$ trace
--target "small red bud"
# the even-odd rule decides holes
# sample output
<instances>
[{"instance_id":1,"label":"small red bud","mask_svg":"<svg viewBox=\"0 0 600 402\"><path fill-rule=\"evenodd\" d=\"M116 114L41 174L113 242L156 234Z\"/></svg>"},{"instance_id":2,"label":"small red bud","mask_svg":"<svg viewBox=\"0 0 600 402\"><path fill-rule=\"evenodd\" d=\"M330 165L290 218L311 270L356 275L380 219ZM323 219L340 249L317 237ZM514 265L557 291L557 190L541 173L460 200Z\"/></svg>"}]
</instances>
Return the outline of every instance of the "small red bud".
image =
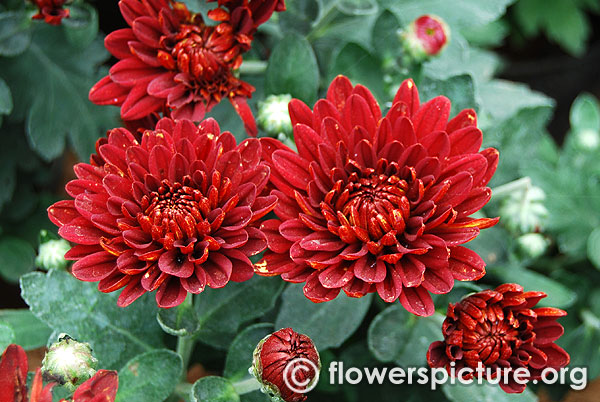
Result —
<instances>
[{"instance_id":1,"label":"small red bud","mask_svg":"<svg viewBox=\"0 0 600 402\"><path fill-rule=\"evenodd\" d=\"M318 352L311 339L307 336L296 332L289 328L285 328L267 336L261 340L254 351L252 372L259 382L263 385L262 390L274 397L278 397L287 402L301 402L307 399L305 394L314 388L317 384L321 366Z\"/></svg>"}]
</instances>

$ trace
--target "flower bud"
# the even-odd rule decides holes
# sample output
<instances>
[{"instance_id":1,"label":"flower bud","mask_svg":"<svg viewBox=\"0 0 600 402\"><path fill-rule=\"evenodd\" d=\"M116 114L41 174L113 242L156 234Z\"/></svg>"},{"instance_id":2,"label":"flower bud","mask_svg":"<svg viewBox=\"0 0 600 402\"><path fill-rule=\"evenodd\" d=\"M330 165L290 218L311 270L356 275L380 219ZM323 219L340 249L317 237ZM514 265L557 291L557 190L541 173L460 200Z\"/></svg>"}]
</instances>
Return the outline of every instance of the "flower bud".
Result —
<instances>
[{"instance_id":1,"label":"flower bud","mask_svg":"<svg viewBox=\"0 0 600 402\"><path fill-rule=\"evenodd\" d=\"M575 135L576 143L579 148L586 151L593 151L597 150L600 145L600 134L598 131L591 129L584 129L576 132Z\"/></svg>"},{"instance_id":2,"label":"flower bud","mask_svg":"<svg viewBox=\"0 0 600 402\"><path fill-rule=\"evenodd\" d=\"M40 234L40 244L37 256L35 262L36 266L44 270L57 269L65 269L67 262L64 257L65 253L70 250L71 246L65 239L54 239L50 237L46 230L42 230Z\"/></svg>"},{"instance_id":3,"label":"flower bud","mask_svg":"<svg viewBox=\"0 0 600 402\"><path fill-rule=\"evenodd\" d=\"M544 292L534 291L525 292L522 286L515 284L502 284L494 290L486 290L467 296L457 303L448 305L447 316L442 325L443 341L436 341L431 344L427 353L427 361L431 368L445 368L451 376L460 376L467 380L472 379L476 373L482 377L497 384L507 393L520 393L524 391L527 381L536 382L545 376L545 368L557 370L569 364L570 356L566 351L554 343L563 333L565 329L555 320L566 315L565 311L556 308L535 306L541 299L547 296ZM520 375L518 380L515 370L524 367L526 377ZM482 371L478 367L488 369Z\"/></svg>"},{"instance_id":4,"label":"flower bud","mask_svg":"<svg viewBox=\"0 0 600 402\"><path fill-rule=\"evenodd\" d=\"M407 29L399 32L400 40L401 41L405 56L410 61L417 63L422 63L432 56L439 54L449 42L450 32L449 28L443 20L439 17L431 15L423 15L412 22Z\"/></svg>"},{"instance_id":5,"label":"flower bud","mask_svg":"<svg viewBox=\"0 0 600 402\"><path fill-rule=\"evenodd\" d=\"M541 188L533 186L524 192L516 192L512 194L505 200L500 209L501 220L509 230L519 233L530 233L542 230L548 217L548 211L544 205L545 193Z\"/></svg>"},{"instance_id":6,"label":"flower bud","mask_svg":"<svg viewBox=\"0 0 600 402\"><path fill-rule=\"evenodd\" d=\"M92 377L96 372L97 360L92 354L91 346L87 343L78 342L66 334L61 334L57 342L52 344L42 362L42 371L44 380L56 382L64 386L72 392L81 384Z\"/></svg>"},{"instance_id":7,"label":"flower bud","mask_svg":"<svg viewBox=\"0 0 600 402\"><path fill-rule=\"evenodd\" d=\"M262 391L272 397L275 401L296 402L305 401L307 398L305 394L314 388L318 381L321 366L319 354L311 339L307 336L296 332L289 328L284 328L262 339L257 346L253 355L253 365L250 371L262 385Z\"/></svg>"},{"instance_id":8,"label":"flower bud","mask_svg":"<svg viewBox=\"0 0 600 402\"><path fill-rule=\"evenodd\" d=\"M263 101L259 102L259 109L257 121L260 127L271 137L277 137L280 133L287 137L291 136L292 132L292 125L288 110L288 105L292 98L290 94L283 94L281 95L270 95Z\"/></svg>"},{"instance_id":9,"label":"flower bud","mask_svg":"<svg viewBox=\"0 0 600 402\"><path fill-rule=\"evenodd\" d=\"M550 243L550 241L543 235L539 233L528 233L519 237L517 240L518 253L524 257L531 258L537 258L543 255L546 251Z\"/></svg>"}]
</instances>

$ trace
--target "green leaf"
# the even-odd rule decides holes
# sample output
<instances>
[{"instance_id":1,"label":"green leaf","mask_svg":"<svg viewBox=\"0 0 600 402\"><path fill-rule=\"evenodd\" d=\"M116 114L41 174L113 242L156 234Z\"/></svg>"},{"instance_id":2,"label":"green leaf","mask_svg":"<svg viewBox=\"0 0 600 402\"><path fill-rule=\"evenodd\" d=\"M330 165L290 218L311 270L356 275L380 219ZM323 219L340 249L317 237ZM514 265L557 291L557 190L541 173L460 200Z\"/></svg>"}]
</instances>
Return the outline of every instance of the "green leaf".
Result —
<instances>
[{"instance_id":1,"label":"green leaf","mask_svg":"<svg viewBox=\"0 0 600 402\"><path fill-rule=\"evenodd\" d=\"M182 361L180 356L171 350L162 349L148 352L137 356L128 362L119 372L119 386L115 402L162 402L169 396L174 389L182 372Z\"/></svg>"},{"instance_id":2,"label":"green leaf","mask_svg":"<svg viewBox=\"0 0 600 402\"><path fill-rule=\"evenodd\" d=\"M388 63L394 65L396 62L395 58L399 55L399 45L396 36L396 31L400 28L400 23L398 19L394 14L387 10L384 10L378 17L373 27L372 38L372 46L376 53L384 60L388 59Z\"/></svg>"},{"instance_id":3,"label":"green leaf","mask_svg":"<svg viewBox=\"0 0 600 402\"><path fill-rule=\"evenodd\" d=\"M52 331L46 324L41 321L27 309L19 309L17 310L0 310L0 322L11 327L14 332L14 342L20 345L26 350L30 350L45 346L52 332Z\"/></svg>"},{"instance_id":4,"label":"green leaf","mask_svg":"<svg viewBox=\"0 0 600 402\"><path fill-rule=\"evenodd\" d=\"M541 146L547 133L545 126L551 116L552 108L548 107L523 108L509 119L483 130L483 147L494 147L498 149L501 155L498 167L491 182L492 187L532 174L532 167L544 165L542 154L546 151ZM536 186L540 186L538 179L532 181ZM552 196L547 193L548 199ZM557 185L555 180L553 186Z\"/></svg>"},{"instance_id":5,"label":"green leaf","mask_svg":"<svg viewBox=\"0 0 600 402\"><path fill-rule=\"evenodd\" d=\"M394 361L403 367L412 366L421 366L426 364L426 353L430 344L435 341L441 339L441 326L444 318L441 314L437 313L429 317L417 317L409 313L398 303L387 308L377 315L369 327L367 340L369 349L377 359L383 362Z\"/></svg>"},{"instance_id":6,"label":"green leaf","mask_svg":"<svg viewBox=\"0 0 600 402\"><path fill-rule=\"evenodd\" d=\"M99 366L109 369L119 369L130 359L139 354L162 346L162 332L155 318L157 309L153 295L145 295L126 308L119 308L116 303L117 294L105 294L97 290L97 284L77 280L67 272L51 270L46 274L36 272L25 275L21 279L22 296L34 314L55 331L67 333L77 340L90 343L99 362Z\"/></svg>"},{"instance_id":7,"label":"green leaf","mask_svg":"<svg viewBox=\"0 0 600 402\"><path fill-rule=\"evenodd\" d=\"M239 402L240 399L231 382L224 378L215 376L209 376L202 378L195 383L192 389L191 398L192 402L201 402L205 401L218 402Z\"/></svg>"},{"instance_id":8,"label":"green leaf","mask_svg":"<svg viewBox=\"0 0 600 402\"><path fill-rule=\"evenodd\" d=\"M589 235L587 243L587 254L589 259L593 264L596 268L600 270L600 228L597 228Z\"/></svg>"},{"instance_id":9,"label":"green leaf","mask_svg":"<svg viewBox=\"0 0 600 402\"><path fill-rule=\"evenodd\" d=\"M543 94L529 89L526 85L503 80L496 79L479 85L478 89L478 93L482 101L483 109L490 114L496 120L504 120L513 116L522 109L543 107L544 108L553 108L555 103L552 99Z\"/></svg>"},{"instance_id":10,"label":"green leaf","mask_svg":"<svg viewBox=\"0 0 600 402\"><path fill-rule=\"evenodd\" d=\"M86 3L81 3L69 6L70 16L62 21L62 25L69 43L78 48L84 48L90 44L96 37L98 33L98 16L95 8Z\"/></svg>"},{"instance_id":11,"label":"green leaf","mask_svg":"<svg viewBox=\"0 0 600 402\"><path fill-rule=\"evenodd\" d=\"M481 385L475 383L475 380L474 383L470 385L454 384L456 385L447 384L442 387L444 394L450 401L455 402L473 401L484 402L537 402L537 396L527 388L523 393L517 394L510 394L506 393L497 385L493 385L485 383Z\"/></svg>"},{"instance_id":12,"label":"green leaf","mask_svg":"<svg viewBox=\"0 0 600 402\"><path fill-rule=\"evenodd\" d=\"M283 39L276 45L269 59L266 74L266 90L267 94L289 94L308 103L312 102L316 97L319 84L319 72L315 55L312 48L306 39L296 34L285 34Z\"/></svg>"},{"instance_id":13,"label":"green leaf","mask_svg":"<svg viewBox=\"0 0 600 402\"><path fill-rule=\"evenodd\" d=\"M380 312L373 320L369 326L367 340L369 349L375 358L382 362L390 362L395 360L401 353L407 344L412 327L407 325L411 315L400 304L394 304Z\"/></svg>"},{"instance_id":14,"label":"green leaf","mask_svg":"<svg viewBox=\"0 0 600 402\"><path fill-rule=\"evenodd\" d=\"M455 115L463 109L471 108L476 109L475 92L473 80L470 75L459 75L445 80L425 79L419 83L419 94L423 102L431 99L439 95L443 95L449 98L452 103L451 116Z\"/></svg>"},{"instance_id":15,"label":"green leaf","mask_svg":"<svg viewBox=\"0 0 600 402\"><path fill-rule=\"evenodd\" d=\"M523 29L524 34L529 38L542 30L546 33L549 39L557 43L564 49L574 55L581 56L585 50L587 39L590 33L590 26L584 11L579 8L578 2L574 1L556 1L548 2L544 0L521 0L515 5L514 12L516 21Z\"/></svg>"},{"instance_id":16,"label":"green leaf","mask_svg":"<svg viewBox=\"0 0 600 402\"><path fill-rule=\"evenodd\" d=\"M157 316L157 320L162 329L171 335L178 336L190 336L196 333L200 326L196 312L193 306L183 303L176 307L168 309L159 309Z\"/></svg>"},{"instance_id":17,"label":"green leaf","mask_svg":"<svg viewBox=\"0 0 600 402\"><path fill-rule=\"evenodd\" d=\"M285 12L278 14L279 21L279 25L282 31L287 32L296 32L302 34L306 34L309 32L312 25L318 18L320 14L320 0L295 0L297 1L287 2Z\"/></svg>"},{"instance_id":18,"label":"green leaf","mask_svg":"<svg viewBox=\"0 0 600 402\"><path fill-rule=\"evenodd\" d=\"M0 351L4 351L10 344L16 343L16 337L14 331L11 326L0 321Z\"/></svg>"},{"instance_id":19,"label":"green leaf","mask_svg":"<svg viewBox=\"0 0 600 402\"><path fill-rule=\"evenodd\" d=\"M369 15L377 13L378 9L378 3L374 0L338 0L335 4L338 9L343 13L349 15L355 15L360 16Z\"/></svg>"},{"instance_id":20,"label":"green leaf","mask_svg":"<svg viewBox=\"0 0 600 402\"><path fill-rule=\"evenodd\" d=\"M570 112L570 120L571 128L578 131L587 130L600 131L600 106L597 99L592 95L587 93L583 93L576 98L572 105Z\"/></svg>"},{"instance_id":21,"label":"green leaf","mask_svg":"<svg viewBox=\"0 0 600 402\"><path fill-rule=\"evenodd\" d=\"M593 379L600 375L600 327L584 322L585 323L569 331L565 331L564 335L560 340L561 346L570 353L571 358L570 367L587 367L588 371L588 379ZM596 316L594 320L599 320Z\"/></svg>"},{"instance_id":22,"label":"green leaf","mask_svg":"<svg viewBox=\"0 0 600 402\"><path fill-rule=\"evenodd\" d=\"M448 45L440 54L424 64L423 69L424 75L434 78L443 79L467 73L471 75L477 84L483 83L491 79L499 67L500 60L497 54L470 46L460 33L453 31L451 39Z\"/></svg>"},{"instance_id":23,"label":"green leaf","mask_svg":"<svg viewBox=\"0 0 600 402\"><path fill-rule=\"evenodd\" d=\"M486 24L497 19L505 13L507 7L516 0L464 0L458 1L436 0L404 0L400 1L392 0L380 0L380 4L395 13L403 22L406 25L415 19L425 14L432 14L440 16L449 24L453 31L452 33L453 37L456 30L461 28L482 25Z\"/></svg>"},{"instance_id":24,"label":"green leaf","mask_svg":"<svg viewBox=\"0 0 600 402\"><path fill-rule=\"evenodd\" d=\"M385 99L380 61L371 54L363 47L354 43L348 43L339 51L330 67L328 77L328 82L331 82L338 74L344 75L351 79L353 85L360 84L365 86L380 100Z\"/></svg>"},{"instance_id":25,"label":"green leaf","mask_svg":"<svg viewBox=\"0 0 600 402\"><path fill-rule=\"evenodd\" d=\"M238 381L249 375L248 370L252 365L253 357L253 353L258 343L266 336L273 332L273 325L269 323L260 323L248 327L238 334L230 346L227 355L223 375L232 381Z\"/></svg>"},{"instance_id":26,"label":"green leaf","mask_svg":"<svg viewBox=\"0 0 600 402\"><path fill-rule=\"evenodd\" d=\"M4 80L0 77L0 115L7 115L11 113L13 108L13 104L12 97L10 89Z\"/></svg>"},{"instance_id":27,"label":"green leaf","mask_svg":"<svg viewBox=\"0 0 600 402\"><path fill-rule=\"evenodd\" d=\"M342 293L336 299L323 303L315 303L305 297L300 284L293 284L288 286L282 295L282 304L275 322L275 329L290 327L295 331L309 336L319 350L323 350L334 347L338 347L358 329L372 301L372 293L360 298L351 298Z\"/></svg>"},{"instance_id":28,"label":"green leaf","mask_svg":"<svg viewBox=\"0 0 600 402\"><path fill-rule=\"evenodd\" d=\"M32 43L19 58L0 60L0 70L10 86L15 106L12 118L26 120L27 137L31 147L47 161L54 159L62 153L67 137L76 146L82 143L86 144L86 159L93 147L89 146L89 138L97 139L109 128L116 126L117 122L114 117L109 119L103 111L116 109L94 106L88 99L88 90L97 80L97 68L108 56L101 39L97 38L89 46L80 49L70 46L63 30L44 24L36 25Z\"/></svg>"},{"instance_id":29,"label":"green leaf","mask_svg":"<svg viewBox=\"0 0 600 402\"><path fill-rule=\"evenodd\" d=\"M20 277L34 269L34 265L35 251L29 243L19 238L10 236L4 236L0 238L0 275L5 279L13 283L17 283Z\"/></svg>"},{"instance_id":30,"label":"green leaf","mask_svg":"<svg viewBox=\"0 0 600 402\"><path fill-rule=\"evenodd\" d=\"M537 306L545 306L565 309L573 305L577 299L577 293L558 282L550 278L536 272L514 266L504 266L495 268L489 272L500 278L503 282L510 283L516 282L522 286L525 291L540 291L545 292L548 296L540 300Z\"/></svg>"},{"instance_id":31,"label":"green leaf","mask_svg":"<svg viewBox=\"0 0 600 402\"><path fill-rule=\"evenodd\" d=\"M18 55L25 51L31 42L31 32L30 30L31 22L26 12L5 12L0 14L0 56L5 56L10 57Z\"/></svg>"},{"instance_id":32,"label":"green leaf","mask_svg":"<svg viewBox=\"0 0 600 402\"><path fill-rule=\"evenodd\" d=\"M496 20L484 25L472 27L466 27L460 31L470 44L481 47L498 47L502 45L506 37L510 31L510 25L503 19Z\"/></svg>"},{"instance_id":33,"label":"green leaf","mask_svg":"<svg viewBox=\"0 0 600 402\"><path fill-rule=\"evenodd\" d=\"M233 340L241 324L259 317L272 308L283 287L284 283L280 278L268 278L256 276L248 281L240 283L230 282L226 287L219 289L207 289L195 298L195 306L200 326L198 337L201 341L217 348L226 349Z\"/></svg>"},{"instance_id":34,"label":"green leaf","mask_svg":"<svg viewBox=\"0 0 600 402\"><path fill-rule=\"evenodd\" d=\"M466 244L467 248L471 249L481 256L488 266L493 266L505 262L508 256L507 252L509 248L508 244L509 234L499 225L497 225L480 232L476 238Z\"/></svg>"}]
</instances>

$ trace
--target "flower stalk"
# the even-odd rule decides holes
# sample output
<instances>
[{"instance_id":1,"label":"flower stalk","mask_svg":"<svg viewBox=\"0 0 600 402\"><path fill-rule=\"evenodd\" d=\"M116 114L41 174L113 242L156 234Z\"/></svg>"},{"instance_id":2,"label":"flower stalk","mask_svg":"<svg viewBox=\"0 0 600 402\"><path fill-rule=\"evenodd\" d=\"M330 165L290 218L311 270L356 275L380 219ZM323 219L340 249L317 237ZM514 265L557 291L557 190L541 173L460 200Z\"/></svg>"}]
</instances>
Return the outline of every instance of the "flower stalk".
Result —
<instances>
[{"instance_id":1,"label":"flower stalk","mask_svg":"<svg viewBox=\"0 0 600 402\"><path fill-rule=\"evenodd\" d=\"M518 191L526 192L532 185L531 178L527 176L508 183L504 184L492 189L493 198L497 199L505 197L510 195Z\"/></svg>"},{"instance_id":2,"label":"flower stalk","mask_svg":"<svg viewBox=\"0 0 600 402\"><path fill-rule=\"evenodd\" d=\"M261 384L257 380L255 377L250 377L248 378L234 383L233 386L237 394L240 395L246 394L252 392L261 388Z\"/></svg>"},{"instance_id":3,"label":"flower stalk","mask_svg":"<svg viewBox=\"0 0 600 402\"><path fill-rule=\"evenodd\" d=\"M187 370L192 351L195 345L195 341L193 336L179 336L177 342L176 351L181 357L183 365L182 376L182 380L185 381L187 374ZM193 294L188 293L183 303L182 302L181 308L193 307Z\"/></svg>"}]
</instances>

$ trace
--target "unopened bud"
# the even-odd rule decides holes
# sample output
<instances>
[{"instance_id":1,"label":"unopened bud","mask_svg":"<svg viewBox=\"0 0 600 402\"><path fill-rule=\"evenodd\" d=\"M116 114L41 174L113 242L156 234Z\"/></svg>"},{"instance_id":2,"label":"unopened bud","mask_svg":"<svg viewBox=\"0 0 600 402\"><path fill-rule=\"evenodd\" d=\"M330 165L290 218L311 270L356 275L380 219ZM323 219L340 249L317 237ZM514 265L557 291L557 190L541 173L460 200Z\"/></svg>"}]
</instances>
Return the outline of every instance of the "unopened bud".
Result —
<instances>
[{"instance_id":1,"label":"unopened bud","mask_svg":"<svg viewBox=\"0 0 600 402\"><path fill-rule=\"evenodd\" d=\"M600 134L598 131L591 129L584 129L577 132L576 131L575 136L578 147L584 150L588 151L592 151L597 150L600 145Z\"/></svg>"},{"instance_id":2,"label":"unopened bud","mask_svg":"<svg viewBox=\"0 0 600 402\"><path fill-rule=\"evenodd\" d=\"M445 48L449 41L450 31L446 23L439 17L432 15L423 15L412 22L407 29L399 31L399 34L405 56L410 62L421 63L438 54Z\"/></svg>"},{"instance_id":3,"label":"unopened bud","mask_svg":"<svg viewBox=\"0 0 600 402\"><path fill-rule=\"evenodd\" d=\"M543 235L539 233L528 233L521 236L517 239L518 253L524 257L533 258L537 258L543 255L546 251L550 243L550 241Z\"/></svg>"},{"instance_id":4,"label":"unopened bud","mask_svg":"<svg viewBox=\"0 0 600 402\"><path fill-rule=\"evenodd\" d=\"M57 342L52 344L42 362L42 372L44 380L54 382L64 386L72 392L81 384L92 377L96 372L97 360L92 354L90 344L77 341L65 334L61 334Z\"/></svg>"},{"instance_id":5,"label":"unopened bud","mask_svg":"<svg viewBox=\"0 0 600 402\"><path fill-rule=\"evenodd\" d=\"M284 328L262 339L257 346L253 355L253 365L250 371L262 385L262 391L270 395L274 401L297 402L304 401L308 398L305 394L314 388L318 381L321 366L319 354L311 339L307 336L296 332L289 328Z\"/></svg>"},{"instance_id":6,"label":"unopened bud","mask_svg":"<svg viewBox=\"0 0 600 402\"><path fill-rule=\"evenodd\" d=\"M288 105L292 98L290 94L284 94L280 95L270 95L263 101L259 103L259 110L257 120L260 127L271 137L277 137L280 133L287 137L291 136L292 130L292 126L290 116L289 117Z\"/></svg>"},{"instance_id":7,"label":"unopened bud","mask_svg":"<svg viewBox=\"0 0 600 402\"><path fill-rule=\"evenodd\" d=\"M71 246L65 239L57 239L51 238L47 232L43 230L40 235L40 244L38 252L35 262L36 266L44 270L57 269L65 269L67 262L64 257L65 253L70 250Z\"/></svg>"},{"instance_id":8,"label":"unopened bud","mask_svg":"<svg viewBox=\"0 0 600 402\"><path fill-rule=\"evenodd\" d=\"M543 230L544 226L549 214L547 209L544 204L545 194L541 188L533 186L524 192L518 191L512 194L505 200L500 209L501 220L510 231L526 234Z\"/></svg>"}]
</instances>

